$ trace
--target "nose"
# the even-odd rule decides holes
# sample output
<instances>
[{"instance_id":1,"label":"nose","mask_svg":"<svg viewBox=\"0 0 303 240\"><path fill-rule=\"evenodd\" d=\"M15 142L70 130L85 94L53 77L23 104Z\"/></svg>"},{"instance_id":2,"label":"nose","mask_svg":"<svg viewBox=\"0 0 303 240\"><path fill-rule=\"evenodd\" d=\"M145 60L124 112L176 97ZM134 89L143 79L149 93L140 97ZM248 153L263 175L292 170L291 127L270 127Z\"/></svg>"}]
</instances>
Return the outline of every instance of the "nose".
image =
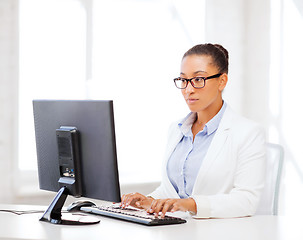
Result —
<instances>
[{"instance_id":1,"label":"nose","mask_svg":"<svg viewBox=\"0 0 303 240\"><path fill-rule=\"evenodd\" d=\"M191 82L188 82L187 87L183 90L187 93L191 93L195 91L195 88L193 87Z\"/></svg>"}]
</instances>

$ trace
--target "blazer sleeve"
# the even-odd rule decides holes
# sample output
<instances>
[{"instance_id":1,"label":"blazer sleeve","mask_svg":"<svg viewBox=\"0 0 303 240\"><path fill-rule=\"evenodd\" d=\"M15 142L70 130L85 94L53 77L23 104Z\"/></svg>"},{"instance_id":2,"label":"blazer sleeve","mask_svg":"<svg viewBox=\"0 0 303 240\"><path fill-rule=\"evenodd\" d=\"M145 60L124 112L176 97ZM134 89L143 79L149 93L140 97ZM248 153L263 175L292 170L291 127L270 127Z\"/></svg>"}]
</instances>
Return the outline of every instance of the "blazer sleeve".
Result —
<instances>
[{"instance_id":1,"label":"blazer sleeve","mask_svg":"<svg viewBox=\"0 0 303 240\"><path fill-rule=\"evenodd\" d=\"M258 125L254 123L249 125L237 126L237 129L242 127L243 131L236 131L236 134L232 134L233 142L233 151L235 151L233 155L236 159L236 168L231 190L228 192L205 196L206 195L196 195L190 196L196 201L197 209L197 214L192 217L197 218L222 218L241 217L254 215L258 205L262 190L264 186L266 165L265 136L264 130Z\"/></svg>"}]
</instances>

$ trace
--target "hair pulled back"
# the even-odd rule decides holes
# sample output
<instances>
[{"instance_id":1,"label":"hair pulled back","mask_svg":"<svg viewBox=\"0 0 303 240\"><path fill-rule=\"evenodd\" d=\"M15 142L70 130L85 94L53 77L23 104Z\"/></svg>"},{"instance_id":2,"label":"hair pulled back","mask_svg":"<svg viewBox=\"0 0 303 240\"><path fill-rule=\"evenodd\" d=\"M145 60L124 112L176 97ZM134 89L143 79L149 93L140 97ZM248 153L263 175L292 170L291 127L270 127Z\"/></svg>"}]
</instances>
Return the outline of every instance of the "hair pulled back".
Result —
<instances>
[{"instance_id":1,"label":"hair pulled back","mask_svg":"<svg viewBox=\"0 0 303 240\"><path fill-rule=\"evenodd\" d=\"M200 44L196 45L190 49L183 55L183 59L186 57L190 55L202 55L211 56L215 65L218 67L220 73L228 73L229 57L228 51L222 46L218 44L214 44L208 43L206 44Z\"/></svg>"}]
</instances>

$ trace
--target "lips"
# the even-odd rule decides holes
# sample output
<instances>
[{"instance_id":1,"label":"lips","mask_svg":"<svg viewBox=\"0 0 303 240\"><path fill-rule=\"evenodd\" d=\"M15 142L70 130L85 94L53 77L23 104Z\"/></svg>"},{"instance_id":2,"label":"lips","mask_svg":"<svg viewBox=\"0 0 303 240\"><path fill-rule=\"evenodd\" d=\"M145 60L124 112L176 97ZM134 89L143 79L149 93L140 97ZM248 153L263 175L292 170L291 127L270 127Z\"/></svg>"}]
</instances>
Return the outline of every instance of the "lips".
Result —
<instances>
[{"instance_id":1,"label":"lips","mask_svg":"<svg viewBox=\"0 0 303 240\"><path fill-rule=\"evenodd\" d=\"M198 101L198 99L192 98L188 98L186 101L190 104L192 104Z\"/></svg>"}]
</instances>

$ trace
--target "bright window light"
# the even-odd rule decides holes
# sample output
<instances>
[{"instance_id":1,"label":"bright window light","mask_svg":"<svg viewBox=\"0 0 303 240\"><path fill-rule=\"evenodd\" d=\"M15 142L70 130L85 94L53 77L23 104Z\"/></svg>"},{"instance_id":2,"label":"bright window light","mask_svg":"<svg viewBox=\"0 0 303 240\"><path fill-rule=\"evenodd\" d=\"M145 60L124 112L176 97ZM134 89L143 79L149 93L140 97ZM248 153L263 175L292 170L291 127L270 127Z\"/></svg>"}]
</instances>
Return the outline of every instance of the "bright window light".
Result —
<instances>
[{"instance_id":1,"label":"bright window light","mask_svg":"<svg viewBox=\"0 0 303 240\"><path fill-rule=\"evenodd\" d=\"M303 151L301 141L299 140L303 133L301 126L303 121L303 113L301 110L301 98L303 86L302 75L302 60L303 50L302 46L303 38L303 12L299 10L292 0L284 0L284 23L283 28L284 32L283 37L283 83L282 87L283 91L282 111L282 126L283 136L288 147L301 170L303 170L303 164L301 160L303 155Z\"/></svg>"},{"instance_id":2,"label":"bright window light","mask_svg":"<svg viewBox=\"0 0 303 240\"><path fill-rule=\"evenodd\" d=\"M84 98L85 94L84 86L85 82L85 12L79 1L71 0L20 0L20 64L19 99L19 167L22 170L31 170L37 168L36 157L32 103L32 99L79 99Z\"/></svg>"},{"instance_id":3,"label":"bright window light","mask_svg":"<svg viewBox=\"0 0 303 240\"><path fill-rule=\"evenodd\" d=\"M185 1L157 1L125 0L92 1L78 0L20 0L20 115L19 166L20 170L36 169L36 157L35 152L33 122L31 101L36 98L61 99L113 99L114 103L118 161L120 173L126 172L128 176L132 176L143 181L159 180L161 163L166 143L166 134L170 123L184 116L188 111L180 91L174 87L173 78L179 75L181 58L184 52L194 44L204 42L204 1L191 0ZM87 39L88 30L92 30L92 35ZM93 24L87 28L89 21ZM87 8L92 6L92 12ZM86 42L89 38L91 42ZM91 55L91 59L86 58Z\"/></svg>"}]
</instances>

